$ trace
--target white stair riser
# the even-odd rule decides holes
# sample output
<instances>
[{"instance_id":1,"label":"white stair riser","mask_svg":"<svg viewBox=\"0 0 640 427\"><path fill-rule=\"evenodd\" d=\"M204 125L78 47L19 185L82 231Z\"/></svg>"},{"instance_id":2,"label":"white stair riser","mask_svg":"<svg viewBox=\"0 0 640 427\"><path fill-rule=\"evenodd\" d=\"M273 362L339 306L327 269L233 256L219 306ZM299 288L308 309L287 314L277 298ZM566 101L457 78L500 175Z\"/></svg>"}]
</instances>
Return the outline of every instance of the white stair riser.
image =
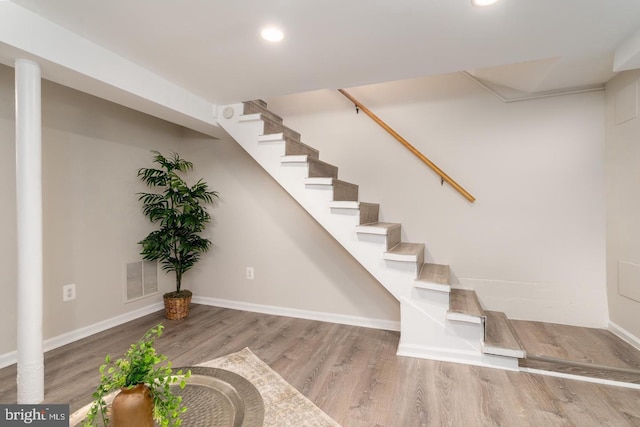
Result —
<instances>
[{"instance_id":1,"label":"white stair riser","mask_svg":"<svg viewBox=\"0 0 640 427\"><path fill-rule=\"evenodd\" d=\"M355 216L359 218L360 214L360 213L359 209L345 208L338 208L330 207L330 210L332 214L349 216Z\"/></svg>"},{"instance_id":2,"label":"white stair riser","mask_svg":"<svg viewBox=\"0 0 640 427\"><path fill-rule=\"evenodd\" d=\"M457 352L469 352L473 354L480 354L483 331L478 325L462 324L457 325L444 321L440 310L434 310L426 311L418 307L411 301L404 298L401 302L401 311L402 339L416 345L421 345L444 348Z\"/></svg>"},{"instance_id":3,"label":"white stair riser","mask_svg":"<svg viewBox=\"0 0 640 427\"><path fill-rule=\"evenodd\" d=\"M281 167L284 169L296 169L298 173L302 173L303 178L309 177L308 176L308 164L306 163L281 163Z\"/></svg>"},{"instance_id":4,"label":"white stair riser","mask_svg":"<svg viewBox=\"0 0 640 427\"><path fill-rule=\"evenodd\" d=\"M370 244L379 247L381 252L381 256L386 251L387 243L387 235L376 234L360 233L356 233L358 240L366 244Z\"/></svg>"},{"instance_id":5,"label":"white stair riser","mask_svg":"<svg viewBox=\"0 0 640 427\"><path fill-rule=\"evenodd\" d=\"M385 263L388 268L399 270L406 272L410 277L414 279L417 277L420 267L417 262L397 261L393 260L385 259L383 253L383 258Z\"/></svg>"},{"instance_id":6,"label":"white stair riser","mask_svg":"<svg viewBox=\"0 0 640 427\"><path fill-rule=\"evenodd\" d=\"M420 308L429 309L432 307L440 307L445 313L449 308L449 295L448 293L418 288L414 287L410 293L411 301Z\"/></svg>"}]
</instances>

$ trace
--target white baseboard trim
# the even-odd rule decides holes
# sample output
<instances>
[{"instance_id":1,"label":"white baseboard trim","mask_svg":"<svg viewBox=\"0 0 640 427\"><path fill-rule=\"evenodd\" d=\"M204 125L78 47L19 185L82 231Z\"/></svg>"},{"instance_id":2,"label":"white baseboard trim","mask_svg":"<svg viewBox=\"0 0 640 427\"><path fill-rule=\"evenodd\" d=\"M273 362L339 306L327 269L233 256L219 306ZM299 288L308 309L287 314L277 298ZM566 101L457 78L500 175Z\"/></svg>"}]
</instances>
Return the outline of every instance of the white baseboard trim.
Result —
<instances>
[{"instance_id":1,"label":"white baseboard trim","mask_svg":"<svg viewBox=\"0 0 640 427\"><path fill-rule=\"evenodd\" d=\"M304 310L291 308L264 305L238 301L204 297L194 296L192 302L200 304L273 315L283 316L334 323L376 329L396 331L400 331L400 322L339 314Z\"/></svg>"},{"instance_id":2,"label":"white baseboard trim","mask_svg":"<svg viewBox=\"0 0 640 427\"><path fill-rule=\"evenodd\" d=\"M471 351L452 350L448 348L444 348L420 345L408 344L400 342L396 355L400 356L433 360L452 363L456 363L491 368L501 369L511 371L518 371L518 362L516 358L507 357L492 355L486 355Z\"/></svg>"},{"instance_id":3,"label":"white baseboard trim","mask_svg":"<svg viewBox=\"0 0 640 427\"><path fill-rule=\"evenodd\" d=\"M532 368L521 367L519 371L527 373L543 375L567 379L592 383L606 385L635 389L640 389L640 384L630 383L618 381L576 375Z\"/></svg>"},{"instance_id":4,"label":"white baseboard trim","mask_svg":"<svg viewBox=\"0 0 640 427\"><path fill-rule=\"evenodd\" d=\"M640 350L640 338L637 337L609 319L608 326L608 330L617 336L636 348L636 349Z\"/></svg>"},{"instance_id":5,"label":"white baseboard trim","mask_svg":"<svg viewBox=\"0 0 640 427\"><path fill-rule=\"evenodd\" d=\"M0 368L3 368L11 365L17 363L17 351L15 350L0 355Z\"/></svg>"},{"instance_id":6,"label":"white baseboard trim","mask_svg":"<svg viewBox=\"0 0 640 427\"><path fill-rule=\"evenodd\" d=\"M108 329L163 309L163 302L159 302L148 306L87 326L47 339L43 343L43 350L46 352L81 339L103 331ZM0 355L0 368L2 368L17 363L17 350Z\"/></svg>"}]
</instances>

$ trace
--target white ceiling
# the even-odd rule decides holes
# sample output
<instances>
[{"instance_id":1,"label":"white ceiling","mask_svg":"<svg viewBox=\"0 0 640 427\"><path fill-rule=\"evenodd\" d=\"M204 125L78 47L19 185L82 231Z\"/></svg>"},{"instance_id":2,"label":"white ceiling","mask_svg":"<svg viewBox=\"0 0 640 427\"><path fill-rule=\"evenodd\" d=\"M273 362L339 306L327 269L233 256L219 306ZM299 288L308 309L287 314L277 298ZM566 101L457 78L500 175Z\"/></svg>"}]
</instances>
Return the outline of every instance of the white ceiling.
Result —
<instances>
[{"instance_id":1,"label":"white ceiling","mask_svg":"<svg viewBox=\"0 0 640 427\"><path fill-rule=\"evenodd\" d=\"M222 104L258 98L264 98L319 89L349 87L465 70L485 81L530 93L601 84L613 76L614 53L619 46L633 37L640 28L640 0L502 0L494 6L482 9L471 6L469 0L103 0L11 0L17 4L141 66L214 104ZM259 38L260 29L267 24L277 24L285 31L285 40L279 44L269 44Z\"/></svg>"}]
</instances>

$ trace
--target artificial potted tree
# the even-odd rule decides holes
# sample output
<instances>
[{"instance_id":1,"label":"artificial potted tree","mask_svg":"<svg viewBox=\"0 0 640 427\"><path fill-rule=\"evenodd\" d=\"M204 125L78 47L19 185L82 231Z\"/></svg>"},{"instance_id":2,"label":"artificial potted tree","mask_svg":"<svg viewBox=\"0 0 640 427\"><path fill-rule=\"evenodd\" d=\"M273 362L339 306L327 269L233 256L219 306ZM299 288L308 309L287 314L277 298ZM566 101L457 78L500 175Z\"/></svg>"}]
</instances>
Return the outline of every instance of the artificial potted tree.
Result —
<instances>
[{"instance_id":1,"label":"artificial potted tree","mask_svg":"<svg viewBox=\"0 0 640 427\"><path fill-rule=\"evenodd\" d=\"M191 291L182 288L182 278L184 273L193 267L203 253L208 251L212 243L210 240L200 235L212 218L204 206L213 202L214 198L218 198L218 193L209 189L208 184L200 179L192 186L188 185L181 175L193 169L193 164L181 158L176 152L166 157L154 150L154 162L160 167L156 168L142 168L138 170L138 176L149 187L157 190L157 192L139 193L139 199L143 204L143 212L152 223L160 225L158 229L152 232L141 241L143 260L160 261L163 270L176 273L176 290L164 294L166 316L170 319L180 319L187 316L192 295Z\"/></svg>"},{"instance_id":2,"label":"artificial potted tree","mask_svg":"<svg viewBox=\"0 0 640 427\"><path fill-rule=\"evenodd\" d=\"M181 416L187 409L182 402L182 397L174 391L174 385L182 389L186 386L186 378L190 378L191 372L173 371L167 357L157 352L154 346L155 339L161 335L163 328L161 324L148 330L142 338L131 346L122 358L112 361L108 354L105 359L105 363L100 368L100 383L93 395L94 400L87 412L83 427L91 427L100 425L115 427L154 427L154 420L161 426L180 426L182 422Z\"/></svg>"}]
</instances>

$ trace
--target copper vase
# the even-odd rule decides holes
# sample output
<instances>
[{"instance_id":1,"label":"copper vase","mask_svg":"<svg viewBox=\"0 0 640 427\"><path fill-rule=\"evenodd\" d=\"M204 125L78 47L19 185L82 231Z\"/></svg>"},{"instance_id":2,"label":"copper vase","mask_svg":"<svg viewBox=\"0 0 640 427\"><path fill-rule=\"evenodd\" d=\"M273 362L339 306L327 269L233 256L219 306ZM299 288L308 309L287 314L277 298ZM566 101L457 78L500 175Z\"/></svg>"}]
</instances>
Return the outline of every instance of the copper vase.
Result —
<instances>
[{"instance_id":1,"label":"copper vase","mask_svg":"<svg viewBox=\"0 0 640 427\"><path fill-rule=\"evenodd\" d=\"M153 412L153 401L149 387L142 383L130 388L123 387L117 396L113 400L111 408L111 427L154 427Z\"/></svg>"}]
</instances>

